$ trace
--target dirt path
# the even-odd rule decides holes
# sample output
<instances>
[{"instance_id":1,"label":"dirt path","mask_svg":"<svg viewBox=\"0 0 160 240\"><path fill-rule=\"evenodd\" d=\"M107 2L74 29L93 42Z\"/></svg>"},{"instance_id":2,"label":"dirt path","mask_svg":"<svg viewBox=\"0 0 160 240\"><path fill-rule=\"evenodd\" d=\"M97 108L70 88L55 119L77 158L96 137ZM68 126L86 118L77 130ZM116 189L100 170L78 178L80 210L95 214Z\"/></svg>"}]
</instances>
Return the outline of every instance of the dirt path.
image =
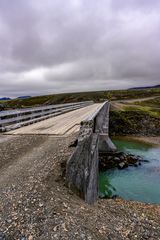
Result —
<instances>
[{"instance_id":1,"label":"dirt path","mask_svg":"<svg viewBox=\"0 0 160 240\"><path fill-rule=\"evenodd\" d=\"M140 102L148 100L154 99L160 96L155 96L153 97L141 98L133 99L123 100L119 100L111 101L111 107L115 110L123 111L125 106L127 106L128 103L130 107L136 107L139 105L134 105L135 102ZM132 104L133 102L133 106ZM159 109L158 107L157 109Z\"/></svg>"},{"instance_id":2,"label":"dirt path","mask_svg":"<svg viewBox=\"0 0 160 240\"><path fill-rule=\"evenodd\" d=\"M135 99L131 99L121 100L116 100L112 102L116 102L127 103L133 103L138 101L142 102L140 101L144 101L154 99L160 96L155 96L153 97L139 98Z\"/></svg>"},{"instance_id":3,"label":"dirt path","mask_svg":"<svg viewBox=\"0 0 160 240\"><path fill-rule=\"evenodd\" d=\"M53 239L58 240L123 240L141 239L160 240L160 206L126 201L120 199L114 200L99 200L93 206L89 206L78 197L65 187L64 175L65 163L74 149L68 148L69 144L75 139L75 135L61 138L56 138L52 136L27 136L1 136L0 139L5 141L0 141L0 207L0 229L5 235L5 240L34 240L49 240Z\"/></svg>"}]
</instances>

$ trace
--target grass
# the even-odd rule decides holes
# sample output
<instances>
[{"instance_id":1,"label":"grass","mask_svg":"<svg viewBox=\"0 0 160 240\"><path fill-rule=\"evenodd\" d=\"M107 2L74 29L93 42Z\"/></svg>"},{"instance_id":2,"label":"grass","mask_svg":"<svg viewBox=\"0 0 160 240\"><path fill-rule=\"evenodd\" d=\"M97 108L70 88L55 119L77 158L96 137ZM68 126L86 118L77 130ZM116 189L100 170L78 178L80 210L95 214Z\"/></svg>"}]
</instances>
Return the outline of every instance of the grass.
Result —
<instances>
[{"instance_id":1,"label":"grass","mask_svg":"<svg viewBox=\"0 0 160 240\"><path fill-rule=\"evenodd\" d=\"M140 100L133 102L127 101L129 102L124 102L122 101L118 102L114 102L113 101L111 110L118 111L137 111L145 113L150 115L151 116L156 117L160 117L160 98L159 96L155 96L155 98L146 100Z\"/></svg>"},{"instance_id":2,"label":"grass","mask_svg":"<svg viewBox=\"0 0 160 240\"><path fill-rule=\"evenodd\" d=\"M145 106L135 105L129 105L131 106L125 105L123 108L123 110L128 111L140 111L146 113L147 113L151 116L156 117L160 117L160 109L159 109L152 107Z\"/></svg>"},{"instance_id":3,"label":"grass","mask_svg":"<svg viewBox=\"0 0 160 240\"><path fill-rule=\"evenodd\" d=\"M160 109L160 97L155 97L154 99L150 99L145 101L138 101L133 104L144 106L153 107L159 107Z\"/></svg>"},{"instance_id":4,"label":"grass","mask_svg":"<svg viewBox=\"0 0 160 240\"><path fill-rule=\"evenodd\" d=\"M160 126L159 122L160 114L160 97L156 97L153 99L143 100L141 101L139 100L135 102L113 102L112 105L110 113L110 134L113 135L144 135L155 136L160 135ZM145 96L145 98L147 97L149 96Z\"/></svg>"}]
</instances>

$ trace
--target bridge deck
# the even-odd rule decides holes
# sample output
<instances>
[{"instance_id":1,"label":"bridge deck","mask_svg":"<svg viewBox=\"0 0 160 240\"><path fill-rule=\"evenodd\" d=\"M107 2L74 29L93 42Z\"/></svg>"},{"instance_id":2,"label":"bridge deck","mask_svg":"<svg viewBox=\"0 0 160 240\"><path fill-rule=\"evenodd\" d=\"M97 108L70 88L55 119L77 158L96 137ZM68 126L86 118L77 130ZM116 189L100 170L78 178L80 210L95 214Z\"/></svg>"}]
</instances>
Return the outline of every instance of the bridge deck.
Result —
<instances>
[{"instance_id":1,"label":"bridge deck","mask_svg":"<svg viewBox=\"0 0 160 240\"><path fill-rule=\"evenodd\" d=\"M99 108L101 104L94 104L77 110L60 115L43 121L27 126L14 130L9 132L9 134L17 135L18 134L38 134L61 135L73 133L79 131L80 126L80 122L84 120L95 112Z\"/></svg>"}]
</instances>

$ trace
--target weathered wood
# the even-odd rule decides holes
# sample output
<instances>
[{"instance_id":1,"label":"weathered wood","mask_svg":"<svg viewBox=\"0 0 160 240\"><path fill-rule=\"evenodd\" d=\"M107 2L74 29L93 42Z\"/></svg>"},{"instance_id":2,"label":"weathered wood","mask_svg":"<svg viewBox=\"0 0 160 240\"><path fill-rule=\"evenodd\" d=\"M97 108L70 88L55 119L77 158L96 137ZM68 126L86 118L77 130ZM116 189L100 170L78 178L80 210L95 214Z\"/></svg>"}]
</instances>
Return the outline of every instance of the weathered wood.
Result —
<instances>
[{"instance_id":1,"label":"weathered wood","mask_svg":"<svg viewBox=\"0 0 160 240\"><path fill-rule=\"evenodd\" d=\"M24 109L5 111L1 111L0 114L0 132L12 130L24 126L41 121L49 118L55 116L71 111L87 106L94 103L91 101L85 101L87 102L82 102L65 104L53 105Z\"/></svg>"},{"instance_id":2,"label":"weathered wood","mask_svg":"<svg viewBox=\"0 0 160 240\"><path fill-rule=\"evenodd\" d=\"M86 106L82 108L77 109L73 111L69 111L63 114L59 114L59 115L52 117L48 117L50 118L43 120L45 121L40 121L36 123L17 129L14 130L9 132L9 134L35 134L54 135L59 135L59 136L71 134L71 133L80 131L80 125L83 120L90 114L96 110L101 104L91 104L93 105Z\"/></svg>"},{"instance_id":3,"label":"weathered wood","mask_svg":"<svg viewBox=\"0 0 160 240\"><path fill-rule=\"evenodd\" d=\"M3 117L8 116L21 114L26 113L36 112L39 111L43 111L51 109L59 109L64 107L71 106L86 104L91 104L94 102L92 101L86 101L82 102L69 103L63 104L57 104L44 106L36 107L28 108L18 109L10 110L0 111L0 118Z\"/></svg>"}]
</instances>

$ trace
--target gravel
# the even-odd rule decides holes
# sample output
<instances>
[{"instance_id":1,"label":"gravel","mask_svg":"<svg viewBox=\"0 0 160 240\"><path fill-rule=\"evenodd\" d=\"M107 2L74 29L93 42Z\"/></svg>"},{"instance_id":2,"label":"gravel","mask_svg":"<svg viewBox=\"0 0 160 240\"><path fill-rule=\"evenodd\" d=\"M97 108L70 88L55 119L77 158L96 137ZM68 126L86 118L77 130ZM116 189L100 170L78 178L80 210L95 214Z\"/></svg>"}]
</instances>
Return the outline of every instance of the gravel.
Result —
<instances>
[{"instance_id":1,"label":"gravel","mask_svg":"<svg viewBox=\"0 0 160 240\"><path fill-rule=\"evenodd\" d=\"M14 240L18 239L25 240L50 240L52 239L63 240L123 240L136 239L141 240L145 239L152 240L156 240L160 239L160 205L154 205L116 199L112 200L100 199L93 205L88 205L81 199L66 188L64 176L65 163L75 148L67 148L75 138L75 135L68 137L40 136L23 136L9 137L0 136L4 141L0 141L0 240Z\"/></svg>"}]
</instances>

